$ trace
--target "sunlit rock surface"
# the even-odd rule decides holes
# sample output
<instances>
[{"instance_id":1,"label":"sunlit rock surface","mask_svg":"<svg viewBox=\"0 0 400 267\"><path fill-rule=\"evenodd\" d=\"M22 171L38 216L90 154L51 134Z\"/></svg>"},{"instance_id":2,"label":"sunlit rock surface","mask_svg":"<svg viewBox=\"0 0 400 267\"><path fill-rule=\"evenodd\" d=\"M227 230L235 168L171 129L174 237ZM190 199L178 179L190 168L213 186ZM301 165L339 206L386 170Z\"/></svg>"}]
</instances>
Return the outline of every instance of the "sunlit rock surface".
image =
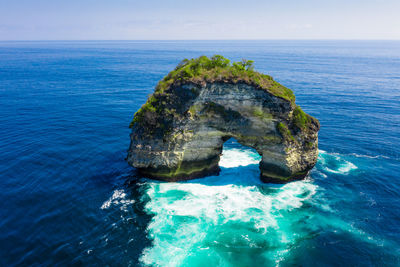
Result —
<instances>
[{"instance_id":1,"label":"sunlit rock surface","mask_svg":"<svg viewBox=\"0 0 400 267\"><path fill-rule=\"evenodd\" d=\"M219 57L208 58L202 57L182 63L159 83L154 93L136 114L132 124L131 142L127 159L128 163L137 168L142 175L153 178L168 181L186 180L218 173L220 156L224 142L232 137L243 145L253 148L263 157L260 163L261 179L265 182L282 183L304 178L308 172L316 163L318 155L318 139L319 121L302 111L295 103L294 95L290 90L274 81L271 77L254 71L251 65L244 62L231 65L225 58Z\"/></svg>"}]
</instances>

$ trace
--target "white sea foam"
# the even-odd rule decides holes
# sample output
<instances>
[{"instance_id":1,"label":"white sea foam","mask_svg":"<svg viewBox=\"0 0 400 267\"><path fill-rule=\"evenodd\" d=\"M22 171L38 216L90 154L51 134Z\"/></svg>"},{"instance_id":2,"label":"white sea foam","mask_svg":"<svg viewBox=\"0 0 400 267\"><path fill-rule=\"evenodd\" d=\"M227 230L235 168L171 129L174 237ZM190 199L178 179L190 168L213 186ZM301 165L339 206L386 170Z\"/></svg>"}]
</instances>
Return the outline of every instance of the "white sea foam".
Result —
<instances>
[{"instance_id":1,"label":"white sea foam","mask_svg":"<svg viewBox=\"0 0 400 267\"><path fill-rule=\"evenodd\" d=\"M352 153L348 155L354 156L358 158L365 158L376 159L378 158L389 159L390 157L383 155L378 155L372 156L374 155L368 155L353 153Z\"/></svg>"},{"instance_id":2,"label":"white sea foam","mask_svg":"<svg viewBox=\"0 0 400 267\"><path fill-rule=\"evenodd\" d=\"M223 155L219 163L219 166L227 168L229 168L241 166L245 166L253 164L258 164L261 159L261 156L256 152L255 151L239 149L233 148L234 149L225 150L223 151Z\"/></svg>"},{"instance_id":3,"label":"white sea foam","mask_svg":"<svg viewBox=\"0 0 400 267\"><path fill-rule=\"evenodd\" d=\"M349 154L351 155L359 158L368 158L372 159L381 158L388 158L385 156L377 156L365 155L353 153Z\"/></svg>"},{"instance_id":4,"label":"white sea foam","mask_svg":"<svg viewBox=\"0 0 400 267\"><path fill-rule=\"evenodd\" d=\"M149 182L147 193L150 199L146 206L146 211L154 216L148 227L149 236L153 239L153 245L145 250L141 258L143 264L166 266L183 266L190 257L192 263L196 261L195 257L211 257L215 259L218 266L230 265L231 257L218 251L236 250L240 247L257 250L267 245L276 246L275 255L264 255L264 260L280 261L286 254L286 246L298 240L302 235L296 236L287 229L294 225L282 213L291 213L300 208L317 192L317 186L308 181L299 181L276 187L267 187L268 193L264 192L262 183L252 184L240 181L254 180L254 175L258 179L259 172L252 172L251 167L247 172L238 174L223 171L219 177L212 177L192 182L180 183L167 183ZM259 162L254 152L234 149L225 151L221 160L226 168L231 168L235 166L248 166ZM225 182L221 184L212 182L221 177ZM258 170L258 165L254 165L254 170ZM236 183L229 183L230 179ZM242 260L247 261L244 255ZM250 264L252 259L248 258Z\"/></svg>"},{"instance_id":5,"label":"white sea foam","mask_svg":"<svg viewBox=\"0 0 400 267\"><path fill-rule=\"evenodd\" d=\"M346 175L350 173L352 171L358 169L358 167L353 163L346 159L344 159L344 156L337 153L329 153L325 151L321 150L319 150L319 155L318 160L323 170L332 173Z\"/></svg>"},{"instance_id":6,"label":"white sea foam","mask_svg":"<svg viewBox=\"0 0 400 267\"><path fill-rule=\"evenodd\" d=\"M317 192L321 192L311 179L289 183L282 186L265 185L260 182L258 166L259 156L251 150L230 149L224 151L221 161L223 166L221 175L180 183L164 183L148 181L146 193L150 200L145 207L147 213L154 215L147 229L149 238L153 241L151 246L144 250L140 260L144 265L165 266L263 266L279 266L288 257L292 248L322 229L330 229L350 234L366 242L382 245L379 240L373 240L372 236L341 220ZM343 174L355 168L350 162L342 159L340 155L331 155L322 150L323 166ZM334 169L329 165L333 162L338 168ZM316 214L315 209L324 211Z\"/></svg>"},{"instance_id":7,"label":"white sea foam","mask_svg":"<svg viewBox=\"0 0 400 267\"><path fill-rule=\"evenodd\" d=\"M112 195L108 200L104 202L100 208L103 209L109 209L112 205L119 206L120 209L124 211L128 210L127 209L127 206L134 203L134 200L128 199L127 200L127 195L123 189L118 189L120 190L114 190L113 194Z\"/></svg>"}]
</instances>

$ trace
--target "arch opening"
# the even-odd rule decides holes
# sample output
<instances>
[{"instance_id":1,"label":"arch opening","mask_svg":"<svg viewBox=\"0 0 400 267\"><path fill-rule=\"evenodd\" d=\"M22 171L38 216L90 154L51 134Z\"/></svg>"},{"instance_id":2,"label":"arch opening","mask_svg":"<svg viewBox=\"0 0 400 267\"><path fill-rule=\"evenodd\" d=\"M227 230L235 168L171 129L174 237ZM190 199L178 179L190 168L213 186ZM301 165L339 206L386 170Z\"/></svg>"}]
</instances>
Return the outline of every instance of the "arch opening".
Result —
<instances>
[{"instance_id":1,"label":"arch opening","mask_svg":"<svg viewBox=\"0 0 400 267\"><path fill-rule=\"evenodd\" d=\"M231 137L226 141L224 142L220 159L219 163L218 163L221 168L233 168L243 166L253 165L257 165L257 169L262 157L254 148L240 144L235 138Z\"/></svg>"},{"instance_id":2,"label":"arch opening","mask_svg":"<svg viewBox=\"0 0 400 267\"><path fill-rule=\"evenodd\" d=\"M319 124L291 103L279 97L273 96L266 91L245 83L225 83L200 84L184 84L174 87L165 95L166 99L160 98L161 103L169 103L173 100L176 105L170 105L159 110L154 105L144 110L141 119L132 125L131 143L127 159L130 164L138 169L143 176L170 182L192 179L215 175L220 172L220 167L230 166L234 167L243 165L247 160L234 155L226 159L233 151L227 153L227 148L234 149L236 145L247 151L253 151L253 155L258 158L258 172L262 182L284 183L303 178L315 164L318 154L317 145ZM152 103L158 103L156 98L151 98ZM220 163L221 153L223 157Z\"/></svg>"}]
</instances>

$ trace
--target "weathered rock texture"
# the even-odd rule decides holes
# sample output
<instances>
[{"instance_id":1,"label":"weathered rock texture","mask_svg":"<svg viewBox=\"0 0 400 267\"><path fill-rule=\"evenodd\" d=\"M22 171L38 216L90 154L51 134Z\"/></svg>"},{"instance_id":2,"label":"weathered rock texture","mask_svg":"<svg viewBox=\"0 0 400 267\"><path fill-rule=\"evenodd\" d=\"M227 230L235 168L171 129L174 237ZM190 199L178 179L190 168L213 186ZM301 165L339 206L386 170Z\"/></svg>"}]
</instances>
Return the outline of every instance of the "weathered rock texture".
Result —
<instances>
[{"instance_id":1,"label":"weathered rock texture","mask_svg":"<svg viewBox=\"0 0 400 267\"><path fill-rule=\"evenodd\" d=\"M212 77L184 76L173 77L173 82L169 76L163 79L147 102L136 114L132 125L131 142L128 152L127 161L145 176L166 181L174 181L190 179L219 173L218 164L224 142L233 136L240 144L256 149L262 157L260 164L261 178L263 182L283 183L303 178L316 163L318 154L318 138L319 122L314 118L304 113L295 103L290 90L278 84L269 76L263 75L270 83L270 87L279 85L285 91L281 94L268 89L268 81L261 84L253 81L245 75L220 74ZM160 90L160 84L166 80L169 84ZM189 64L187 63L177 67L176 71ZM254 72L251 68L246 71Z\"/></svg>"}]
</instances>

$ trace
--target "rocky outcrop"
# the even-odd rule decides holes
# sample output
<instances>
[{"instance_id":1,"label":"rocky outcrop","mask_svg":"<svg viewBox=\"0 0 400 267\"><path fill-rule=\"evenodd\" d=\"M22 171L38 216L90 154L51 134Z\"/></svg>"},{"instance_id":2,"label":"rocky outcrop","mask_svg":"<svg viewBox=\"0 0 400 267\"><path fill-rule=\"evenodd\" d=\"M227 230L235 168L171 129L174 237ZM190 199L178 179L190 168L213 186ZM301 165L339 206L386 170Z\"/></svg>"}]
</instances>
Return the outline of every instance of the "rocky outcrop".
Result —
<instances>
[{"instance_id":1,"label":"rocky outcrop","mask_svg":"<svg viewBox=\"0 0 400 267\"><path fill-rule=\"evenodd\" d=\"M145 176L167 181L174 181L190 179L218 173L219 169L218 164L224 142L232 137L243 145L253 148L263 157L260 163L261 178L264 182L283 183L303 178L316 163L318 154L318 139L319 121L302 111L295 103L293 92L274 81L271 77L254 71L251 62L246 61L230 64L228 60L217 55L210 59L206 57L184 61L158 84L154 93L135 115L132 124L131 142L128 152L127 161Z\"/></svg>"}]
</instances>

